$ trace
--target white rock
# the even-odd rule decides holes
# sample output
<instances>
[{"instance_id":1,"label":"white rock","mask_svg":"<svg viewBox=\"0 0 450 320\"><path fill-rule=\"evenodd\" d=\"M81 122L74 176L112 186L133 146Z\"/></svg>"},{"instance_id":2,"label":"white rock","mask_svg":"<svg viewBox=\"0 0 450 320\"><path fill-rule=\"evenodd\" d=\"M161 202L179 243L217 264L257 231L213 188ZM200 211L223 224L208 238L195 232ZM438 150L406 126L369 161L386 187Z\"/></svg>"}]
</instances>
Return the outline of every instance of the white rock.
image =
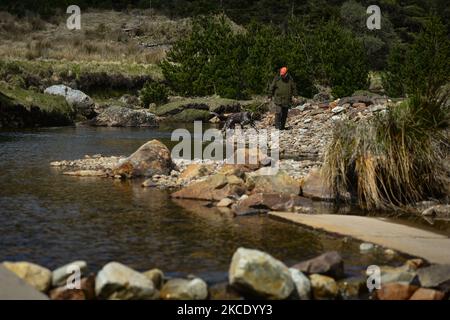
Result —
<instances>
[{"instance_id":1,"label":"white rock","mask_svg":"<svg viewBox=\"0 0 450 320\"><path fill-rule=\"evenodd\" d=\"M207 299L208 295L208 290L207 285L202 279L198 278L187 280L189 279L174 279L170 280L162 287L161 292L161 298L168 300L203 300Z\"/></svg>"},{"instance_id":2,"label":"white rock","mask_svg":"<svg viewBox=\"0 0 450 320\"><path fill-rule=\"evenodd\" d=\"M333 114L338 114L344 111L346 109L342 106L337 106L331 110Z\"/></svg>"},{"instance_id":3,"label":"white rock","mask_svg":"<svg viewBox=\"0 0 450 320\"><path fill-rule=\"evenodd\" d=\"M367 253L373 250L374 248L374 244L370 243L361 243L360 246L360 252L363 253Z\"/></svg>"},{"instance_id":4,"label":"white rock","mask_svg":"<svg viewBox=\"0 0 450 320\"><path fill-rule=\"evenodd\" d=\"M274 299L287 299L294 289L294 284L289 269L280 261L274 258L268 254L258 250L240 248L234 253L229 271L229 284L243 293L265 298Z\"/></svg>"},{"instance_id":5,"label":"white rock","mask_svg":"<svg viewBox=\"0 0 450 320\"><path fill-rule=\"evenodd\" d=\"M115 262L110 262L103 267L96 277L95 289L97 297L104 299L119 299L123 300L140 299L142 300L154 298L155 292L154 286L152 281L142 274L122 264Z\"/></svg>"},{"instance_id":6,"label":"white rock","mask_svg":"<svg viewBox=\"0 0 450 320\"><path fill-rule=\"evenodd\" d=\"M311 296L311 285L310 281L307 276L306 276L300 271L294 268L289 268L290 273L298 294L299 298L302 300L309 300Z\"/></svg>"},{"instance_id":7,"label":"white rock","mask_svg":"<svg viewBox=\"0 0 450 320\"><path fill-rule=\"evenodd\" d=\"M68 264L56 269L52 272L52 286L55 287L59 287L65 285L67 280L71 275L78 274L79 271L80 278L81 277L86 274L87 270L87 263L84 261L75 261L69 264Z\"/></svg>"}]
</instances>

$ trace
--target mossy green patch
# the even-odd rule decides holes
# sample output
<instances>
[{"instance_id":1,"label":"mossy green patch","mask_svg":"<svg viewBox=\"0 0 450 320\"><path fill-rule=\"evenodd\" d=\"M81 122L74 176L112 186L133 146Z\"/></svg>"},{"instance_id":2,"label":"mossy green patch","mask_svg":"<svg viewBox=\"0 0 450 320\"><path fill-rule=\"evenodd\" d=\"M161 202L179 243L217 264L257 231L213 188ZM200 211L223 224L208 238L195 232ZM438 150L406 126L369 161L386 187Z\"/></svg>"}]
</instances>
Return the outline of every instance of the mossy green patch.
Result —
<instances>
[{"instance_id":1,"label":"mossy green patch","mask_svg":"<svg viewBox=\"0 0 450 320\"><path fill-rule=\"evenodd\" d=\"M60 96L52 95L45 94L33 91L15 87L4 85L0 83L1 103L7 106L21 105L28 109L32 107L37 107L43 111L48 112L56 112L68 115L73 114L73 108L69 106L64 97Z\"/></svg>"},{"instance_id":2,"label":"mossy green patch","mask_svg":"<svg viewBox=\"0 0 450 320\"><path fill-rule=\"evenodd\" d=\"M168 103L151 109L152 112L159 116L164 116L173 115L181 112L186 109L206 110L212 112L217 112L219 113L224 111L229 112L235 112L239 111L242 105L240 101L231 99L227 99L218 97L204 97L200 98L188 98L173 102Z\"/></svg>"},{"instance_id":3,"label":"mossy green patch","mask_svg":"<svg viewBox=\"0 0 450 320\"><path fill-rule=\"evenodd\" d=\"M172 116L168 118L170 120L176 122L191 122L199 120L200 121L208 121L211 115L209 111L205 110L191 109L185 109L179 113Z\"/></svg>"}]
</instances>

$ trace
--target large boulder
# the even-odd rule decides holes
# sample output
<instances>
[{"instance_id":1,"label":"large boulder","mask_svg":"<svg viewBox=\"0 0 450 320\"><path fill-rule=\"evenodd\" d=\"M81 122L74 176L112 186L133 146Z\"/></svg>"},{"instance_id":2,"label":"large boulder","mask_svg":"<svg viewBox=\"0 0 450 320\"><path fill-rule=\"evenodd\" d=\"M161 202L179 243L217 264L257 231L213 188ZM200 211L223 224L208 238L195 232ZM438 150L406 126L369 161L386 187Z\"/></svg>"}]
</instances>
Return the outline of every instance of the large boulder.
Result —
<instances>
[{"instance_id":1,"label":"large boulder","mask_svg":"<svg viewBox=\"0 0 450 320\"><path fill-rule=\"evenodd\" d=\"M294 194L272 193L255 193L237 202L235 206L233 206L233 211L238 215L244 215L261 213L265 213L269 211L292 211L299 207L305 208L306 207L311 208L312 201Z\"/></svg>"},{"instance_id":2,"label":"large boulder","mask_svg":"<svg viewBox=\"0 0 450 320\"><path fill-rule=\"evenodd\" d=\"M161 290L160 295L161 298L167 300L203 300L207 299L208 295L208 290L207 285L202 279L198 278L192 279L172 279L165 283Z\"/></svg>"},{"instance_id":3,"label":"large boulder","mask_svg":"<svg viewBox=\"0 0 450 320\"><path fill-rule=\"evenodd\" d=\"M52 272L46 268L33 263L25 262L4 262L3 264L5 268L16 274L18 277L22 279L30 285L42 292L47 292L51 285L52 277Z\"/></svg>"},{"instance_id":4,"label":"large boulder","mask_svg":"<svg viewBox=\"0 0 450 320\"><path fill-rule=\"evenodd\" d=\"M65 97L67 103L71 106L80 114L85 117L89 119L93 118L96 114L94 110L95 108L95 104L93 100L87 95L80 90L76 90L64 85L53 85L44 90L44 93L48 94L57 95Z\"/></svg>"},{"instance_id":5,"label":"large boulder","mask_svg":"<svg viewBox=\"0 0 450 320\"><path fill-rule=\"evenodd\" d=\"M227 197L236 197L244 194L246 190L244 181L234 175L228 176L221 174L215 174L202 181L192 183L171 195L172 197L177 198L193 199L200 200L219 201Z\"/></svg>"},{"instance_id":6,"label":"large boulder","mask_svg":"<svg viewBox=\"0 0 450 320\"><path fill-rule=\"evenodd\" d=\"M157 127L158 123L156 115L145 109L138 110L125 107L117 106L111 106L104 110L93 119L86 123L93 126L123 127Z\"/></svg>"},{"instance_id":7,"label":"large boulder","mask_svg":"<svg viewBox=\"0 0 450 320\"><path fill-rule=\"evenodd\" d=\"M95 287L96 295L101 299L135 300L138 299L140 300L153 299L155 295L155 289L152 281L142 274L122 264L115 262L110 262L101 269L96 278Z\"/></svg>"},{"instance_id":8,"label":"large boulder","mask_svg":"<svg viewBox=\"0 0 450 320\"><path fill-rule=\"evenodd\" d=\"M246 295L271 299L285 299L290 296L295 287L289 269L280 261L265 253L258 250L240 248L234 253L229 271L229 284L237 290Z\"/></svg>"},{"instance_id":9,"label":"large boulder","mask_svg":"<svg viewBox=\"0 0 450 320\"><path fill-rule=\"evenodd\" d=\"M270 171L272 168L262 168L254 172L247 174L246 184L251 193L278 193L300 195L300 183L294 179L285 172L281 170L276 171L272 175Z\"/></svg>"},{"instance_id":10,"label":"large boulder","mask_svg":"<svg viewBox=\"0 0 450 320\"><path fill-rule=\"evenodd\" d=\"M127 158L120 161L117 167L112 170L112 174L128 178L141 177L150 177L157 174L162 175L168 175L175 166L172 160L170 150L161 142L157 140L151 140L143 145L135 152Z\"/></svg>"},{"instance_id":11,"label":"large boulder","mask_svg":"<svg viewBox=\"0 0 450 320\"><path fill-rule=\"evenodd\" d=\"M307 274L320 274L330 276L334 278L340 278L344 276L344 263L342 257L335 251L330 251L332 252L327 252L315 258L297 264L292 267L301 271Z\"/></svg>"}]
</instances>

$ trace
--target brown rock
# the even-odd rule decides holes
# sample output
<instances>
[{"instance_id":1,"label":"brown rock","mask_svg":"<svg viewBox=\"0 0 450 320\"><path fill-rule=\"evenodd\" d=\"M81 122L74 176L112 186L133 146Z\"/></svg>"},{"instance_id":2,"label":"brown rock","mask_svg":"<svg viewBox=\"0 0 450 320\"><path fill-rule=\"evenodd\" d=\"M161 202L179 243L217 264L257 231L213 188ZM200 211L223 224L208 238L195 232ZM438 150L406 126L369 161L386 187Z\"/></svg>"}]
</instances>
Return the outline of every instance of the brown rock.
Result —
<instances>
[{"instance_id":1,"label":"brown rock","mask_svg":"<svg viewBox=\"0 0 450 320\"><path fill-rule=\"evenodd\" d=\"M333 195L331 191L327 186L324 178L321 173L318 169L312 169L306 177L304 178L302 188L302 195L305 197L310 198L314 200L321 200L330 201L334 199Z\"/></svg>"},{"instance_id":2,"label":"brown rock","mask_svg":"<svg viewBox=\"0 0 450 320\"><path fill-rule=\"evenodd\" d=\"M157 174L164 175L168 175L174 167L171 157L171 152L164 144L157 140L152 140L143 145L135 152L127 158L115 168L114 168L111 175L119 175L126 178L143 177L150 177Z\"/></svg>"},{"instance_id":3,"label":"brown rock","mask_svg":"<svg viewBox=\"0 0 450 320\"><path fill-rule=\"evenodd\" d=\"M311 200L295 195L291 194L269 193L258 193L250 195L248 198L239 201L233 208L234 212L238 215L242 215L260 213L264 213L270 211L289 211L299 206L311 206Z\"/></svg>"},{"instance_id":4,"label":"brown rock","mask_svg":"<svg viewBox=\"0 0 450 320\"><path fill-rule=\"evenodd\" d=\"M300 193L300 183L296 180L283 171L280 170L274 174L270 174L271 168L261 168L261 169L253 173L247 175L246 184L251 193L279 193L299 195Z\"/></svg>"},{"instance_id":5,"label":"brown rock","mask_svg":"<svg viewBox=\"0 0 450 320\"><path fill-rule=\"evenodd\" d=\"M335 299L339 291L337 283L334 279L330 277L317 274L311 274L310 277L312 292L313 298L317 300L322 300Z\"/></svg>"},{"instance_id":6,"label":"brown rock","mask_svg":"<svg viewBox=\"0 0 450 320\"><path fill-rule=\"evenodd\" d=\"M256 170L267 164L268 160L268 156L263 153L259 148L242 148L240 149L236 149L234 153L232 158L227 159L227 163L225 164L237 166L244 172L247 172ZM243 154L244 156L242 160L239 157Z\"/></svg>"},{"instance_id":7,"label":"brown rock","mask_svg":"<svg viewBox=\"0 0 450 320\"><path fill-rule=\"evenodd\" d=\"M417 287L406 283L390 283L386 284L382 284L381 289L376 292L378 300L408 300L413 294L417 289Z\"/></svg>"},{"instance_id":8,"label":"brown rock","mask_svg":"<svg viewBox=\"0 0 450 320\"><path fill-rule=\"evenodd\" d=\"M301 271L307 274L318 274L327 275L336 278L340 278L344 276L344 263L342 258L337 251L330 251L332 252L327 252L317 257L300 263L291 267Z\"/></svg>"},{"instance_id":9,"label":"brown rock","mask_svg":"<svg viewBox=\"0 0 450 320\"><path fill-rule=\"evenodd\" d=\"M352 107L358 109L364 109L366 108L366 104L361 102L357 103L353 103Z\"/></svg>"},{"instance_id":10,"label":"brown rock","mask_svg":"<svg viewBox=\"0 0 450 320\"><path fill-rule=\"evenodd\" d=\"M195 199L200 200L219 201L224 198L229 197L234 197L239 196L245 193L246 189L245 185L233 184L228 184L228 177L222 174L215 174L202 181L191 183L191 184L172 194L172 197L176 198Z\"/></svg>"},{"instance_id":11,"label":"brown rock","mask_svg":"<svg viewBox=\"0 0 450 320\"><path fill-rule=\"evenodd\" d=\"M410 298L409 300L443 300L445 296L443 292L431 289L423 288L418 288Z\"/></svg>"},{"instance_id":12,"label":"brown rock","mask_svg":"<svg viewBox=\"0 0 450 320\"><path fill-rule=\"evenodd\" d=\"M222 199L218 202L216 206L219 207L225 208L230 206L235 202L231 199L229 198L226 198Z\"/></svg>"},{"instance_id":13,"label":"brown rock","mask_svg":"<svg viewBox=\"0 0 450 320\"><path fill-rule=\"evenodd\" d=\"M224 164L220 170L219 169L219 173L226 175L235 175L239 177L243 176L245 173L252 172L253 170L247 166L243 164Z\"/></svg>"},{"instance_id":14,"label":"brown rock","mask_svg":"<svg viewBox=\"0 0 450 320\"><path fill-rule=\"evenodd\" d=\"M206 176L212 173L212 165L198 164L191 164L186 167L184 171L180 174L179 179L184 180L190 180Z\"/></svg>"},{"instance_id":15,"label":"brown rock","mask_svg":"<svg viewBox=\"0 0 450 320\"><path fill-rule=\"evenodd\" d=\"M95 288L95 279L96 275L94 274L90 274L90 275L81 279L81 289L84 293L86 300L94 300L96 299Z\"/></svg>"},{"instance_id":16,"label":"brown rock","mask_svg":"<svg viewBox=\"0 0 450 320\"><path fill-rule=\"evenodd\" d=\"M51 290L49 296L51 300L86 300L86 297L84 291L80 289L67 289L64 285L63 287L59 287L55 289Z\"/></svg>"}]
</instances>

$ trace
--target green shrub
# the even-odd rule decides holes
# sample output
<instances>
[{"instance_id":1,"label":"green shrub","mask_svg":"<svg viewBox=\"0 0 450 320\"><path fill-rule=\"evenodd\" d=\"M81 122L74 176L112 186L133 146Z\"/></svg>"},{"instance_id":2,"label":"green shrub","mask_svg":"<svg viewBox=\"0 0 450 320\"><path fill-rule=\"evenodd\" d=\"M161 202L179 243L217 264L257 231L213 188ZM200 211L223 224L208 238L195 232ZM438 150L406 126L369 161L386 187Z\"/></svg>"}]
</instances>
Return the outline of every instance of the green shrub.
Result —
<instances>
[{"instance_id":1,"label":"green shrub","mask_svg":"<svg viewBox=\"0 0 450 320\"><path fill-rule=\"evenodd\" d=\"M192 32L189 37L178 41L169 52L167 58L161 65L165 78L172 89L182 95L200 96L216 94L223 97L243 99L253 94L264 94L274 75L280 67L287 65L297 85L299 94L310 98L315 92L315 83L331 86L336 96L350 95L355 90L368 88L368 64L362 43L349 31L344 29L336 22L328 22L312 29L296 19L290 19L286 32L280 32L279 28L272 25L251 24L245 33L235 33L225 17L205 17L194 20Z\"/></svg>"},{"instance_id":2,"label":"green shrub","mask_svg":"<svg viewBox=\"0 0 450 320\"><path fill-rule=\"evenodd\" d=\"M431 98L436 95L441 86L450 81L450 42L445 27L437 17L432 17L425 23L424 27L411 46L396 46L391 52L388 61L388 66L383 78L383 85L390 96L419 95L423 95Z\"/></svg>"},{"instance_id":3,"label":"green shrub","mask_svg":"<svg viewBox=\"0 0 450 320\"><path fill-rule=\"evenodd\" d=\"M142 105L147 108L151 103L160 104L167 102L168 98L168 90L164 84L157 82L153 82L147 81L142 88L139 93Z\"/></svg>"}]
</instances>

